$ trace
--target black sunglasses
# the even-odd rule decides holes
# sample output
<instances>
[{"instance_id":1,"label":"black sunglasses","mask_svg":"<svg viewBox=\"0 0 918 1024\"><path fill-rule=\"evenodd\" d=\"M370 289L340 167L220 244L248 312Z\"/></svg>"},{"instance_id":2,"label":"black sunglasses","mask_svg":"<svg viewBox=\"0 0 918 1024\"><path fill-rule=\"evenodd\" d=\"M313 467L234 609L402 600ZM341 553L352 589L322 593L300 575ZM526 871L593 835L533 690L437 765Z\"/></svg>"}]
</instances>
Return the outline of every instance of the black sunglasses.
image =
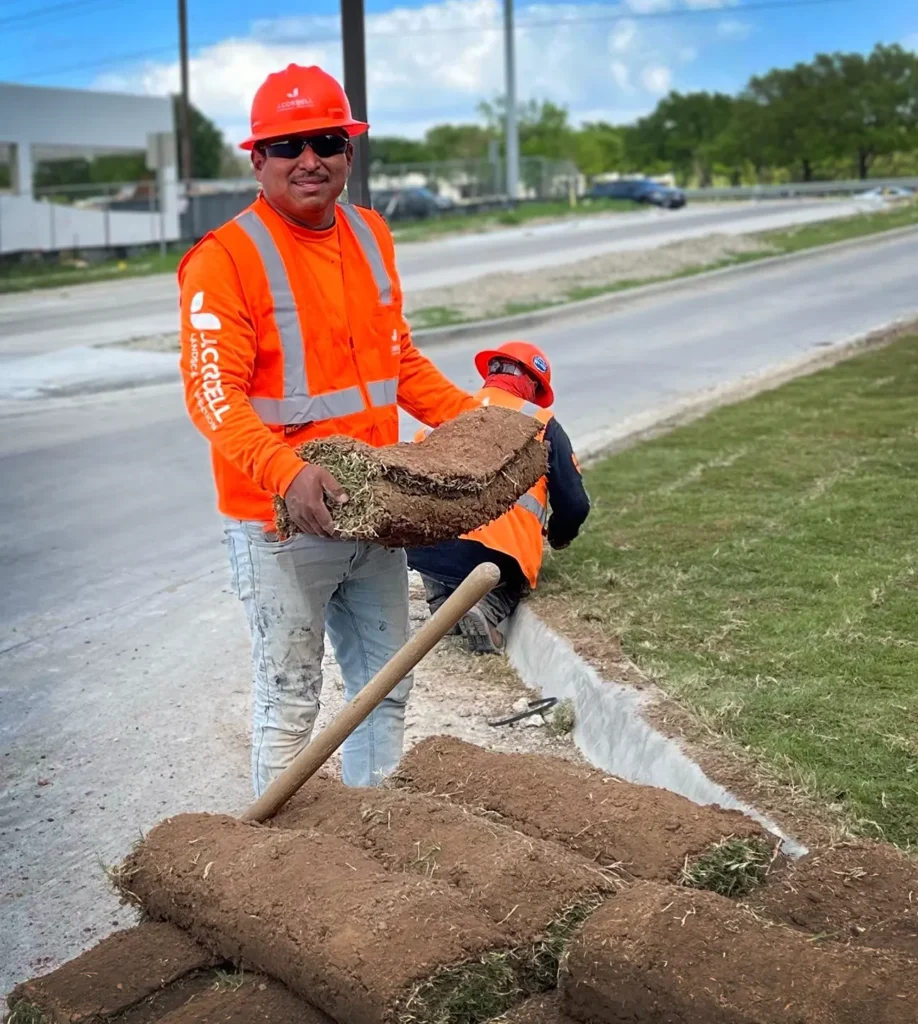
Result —
<instances>
[{"instance_id":1,"label":"black sunglasses","mask_svg":"<svg viewBox=\"0 0 918 1024\"><path fill-rule=\"evenodd\" d=\"M320 134L308 136L297 136L293 138L276 140L263 143L260 148L266 156L287 159L294 159L300 156L308 145L318 158L326 158L343 154L346 150L350 140L345 136L334 134Z\"/></svg>"}]
</instances>

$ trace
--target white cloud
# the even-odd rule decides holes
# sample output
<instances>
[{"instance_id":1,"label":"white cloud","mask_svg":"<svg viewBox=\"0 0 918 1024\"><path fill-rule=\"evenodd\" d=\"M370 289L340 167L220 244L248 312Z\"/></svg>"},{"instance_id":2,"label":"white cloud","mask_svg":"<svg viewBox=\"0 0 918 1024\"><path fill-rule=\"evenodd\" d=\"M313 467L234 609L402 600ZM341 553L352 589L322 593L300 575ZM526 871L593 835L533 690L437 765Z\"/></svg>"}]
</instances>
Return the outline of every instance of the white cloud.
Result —
<instances>
[{"instance_id":1,"label":"white cloud","mask_svg":"<svg viewBox=\"0 0 918 1024\"><path fill-rule=\"evenodd\" d=\"M610 62L610 72L614 81L616 86L621 90L627 92L632 92L630 69L625 62L618 60L614 60Z\"/></svg>"},{"instance_id":2,"label":"white cloud","mask_svg":"<svg viewBox=\"0 0 918 1024\"><path fill-rule=\"evenodd\" d=\"M568 107L574 120L587 119L624 122L651 110L660 96L676 85L672 69L693 60L717 39L709 18L615 19L601 0L555 4L540 2L517 8L517 87L520 98L549 99ZM419 136L434 123L477 119L477 103L503 93L502 0L430 0L420 8L396 7L366 15L368 95L374 133ZM248 112L252 96L267 74L291 63L318 64L339 78L342 73L338 18L306 16L254 20L247 35L224 40L196 51L190 60L191 100L236 142L248 134ZM94 84L96 88L162 95L179 90L178 63L150 63L122 72L101 75ZM637 16L681 8L730 7L734 0L623 0L623 7ZM627 108L620 100L628 94Z\"/></svg>"},{"instance_id":3,"label":"white cloud","mask_svg":"<svg viewBox=\"0 0 918 1024\"><path fill-rule=\"evenodd\" d=\"M638 34L638 28L637 23L633 20L623 20L612 28L609 34L609 46L612 51L620 53L630 50L637 40Z\"/></svg>"},{"instance_id":4,"label":"white cloud","mask_svg":"<svg viewBox=\"0 0 918 1024\"><path fill-rule=\"evenodd\" d=\"M752 35L754 28L750 23L741 20L737 18L727 18L717 22L716 31L718 37L733 41L741 41L747 39Z\"/></svg>"},{"instance_id":5,"label":"white cloud","mask_svg":"<svg viewBox=\"0 0 918 1024\"><path fill-rule=\"evenodd\" d=\"M648 92L658 96L668 93L671 87L672 75L670 68L663 65L652 65L644 68L641 73L641 79Z\"/></svg>"}]
</instances>

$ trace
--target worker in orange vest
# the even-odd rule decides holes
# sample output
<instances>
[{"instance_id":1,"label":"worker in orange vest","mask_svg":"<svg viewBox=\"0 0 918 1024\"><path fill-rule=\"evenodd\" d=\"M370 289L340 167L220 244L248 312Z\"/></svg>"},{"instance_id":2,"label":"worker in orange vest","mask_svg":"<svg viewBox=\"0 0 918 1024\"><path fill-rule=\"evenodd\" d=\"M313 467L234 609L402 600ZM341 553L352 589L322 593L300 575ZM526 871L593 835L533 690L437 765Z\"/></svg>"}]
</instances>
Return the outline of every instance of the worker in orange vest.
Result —
<instances>
[{"instance_id":1,"label":"worker in orange vest","mask_svg":"<svg viewBox=\"0 0 918 1024\"><path fill-rule=\"evenodd\" d=\"M553 399L550 364L544 352L532 344L513 340L494 350L479 351L474 362L485 384L476 397L482 404L506 406L534 417L544 426L540 435L549 448L549 472L503 516L459 539L408 551L408 565L421 574L431 612L436 610L475 566L488 560L501 568L501 582L459 622L458 629L474 652L497 653L504 648L507 623L522 597L537 585L543 554L543 536L555 550L567 547L577 535L591 508L570 440L550 409Z\"/></svg>"},{"instance_id":2,"label":"worker in orange vest","mask_svg":"<svg viewBox=\"0 0 918 1024\"><path fill-rule=\"evenodd\" d=\"M235 590L245 607L250 627L254 670L252 773L257 796L289 764L310 739L319 707L325 632L332 642L350 700L409 637L409 608L405 552L335 538L326 500L344 503L349 497L328 471L300 461L293 448L315 438L341 433L380 447L398 441L398 406L433 427L478 404L450 382L414 346L404 316L392 236L377 212L339 203L352 163L352 138L369 127L354 119L342 85L319 68L291 65L267 78L253 99L250 135L241 146L249 152L261 193L246 210L205 237L180 264L182 368L187 408L194 423L210 443L219 510L223 515ZM405 707L412 683L409 675L343 745L343 779L349 785L375 785L392 772L402 753ZM273 531L272 495L282 495L293 520L303 532L281 541Z\"/></svg>"}]
</instances>

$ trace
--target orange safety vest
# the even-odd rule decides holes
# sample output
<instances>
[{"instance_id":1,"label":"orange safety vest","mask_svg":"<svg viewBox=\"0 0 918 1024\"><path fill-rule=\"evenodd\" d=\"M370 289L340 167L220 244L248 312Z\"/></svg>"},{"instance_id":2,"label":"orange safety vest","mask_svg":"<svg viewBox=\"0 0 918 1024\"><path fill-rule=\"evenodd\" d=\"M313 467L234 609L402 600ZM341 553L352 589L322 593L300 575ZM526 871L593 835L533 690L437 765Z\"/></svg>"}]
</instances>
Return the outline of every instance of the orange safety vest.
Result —
<instances>
[{"instance_id":1,"label":"orange safety vest","mask_svg":"<svg viewBox=\"0 0 918 1024\"><path fill-rule=\"evenodd\" d=\"M310 437L342 433L380 447L398 441L397 395L400 359L400 298L394 286L395 268L388 267L370 216L356 206L341 204L337 207L345 293L350 299L348 310L351 337L360 339L359 346L334 340L328 324L319 313L324 306L314 277L297 257L296 244L281 217L262 198L210 234L224 247L234 263L259 342L248 398L263 423L277 427L313 426Z\"/></svg>"},{"instance_id":2,"label":"orange safety vest","mask_svg":"<svg viewBox=\"0 0 918 1024\"><path fill-rule=\"evenodd\" d=\"M547 527L549 513L547 477L543 476L528 492L520 497L513 508L497 519L463 536L463 539L476 541L491 549L505 553L515 559L532 587L536 587L543 556L543 537ZM499 388L487 387L480 390L476 396L482 405L497 405L510 408L535 418L543 425L538 437L540 441L544 438L545 428L553 416L552 411L526 401ZM417 432L415 440L419 440L430 432L430 427Z\"/></svg>"}]
</instances>

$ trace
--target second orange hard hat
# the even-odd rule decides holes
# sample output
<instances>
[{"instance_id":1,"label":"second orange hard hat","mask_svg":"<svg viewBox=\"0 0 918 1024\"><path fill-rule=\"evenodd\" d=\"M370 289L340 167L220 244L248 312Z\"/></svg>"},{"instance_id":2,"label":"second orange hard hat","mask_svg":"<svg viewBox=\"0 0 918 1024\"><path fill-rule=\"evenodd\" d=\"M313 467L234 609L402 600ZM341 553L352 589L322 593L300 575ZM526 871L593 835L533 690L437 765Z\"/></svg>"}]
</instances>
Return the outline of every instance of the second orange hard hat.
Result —
<instances>
[{"instance_id":1,"label":"second orange hard hat","mask_svg":"<svg viewBox=\"0 0 918 1024\"><path fill-rule=\"evenodd\" d=\"M255 94L251 110L251 134L239 147L250 151L259 141L291 135L321 132L333 128L344 129L350 137L367 131L369 124L353 119L349 101L341 84L318 66L303 66L291 64L284 70L270 74Z\"/></svg>"},{"instance_id":2,"label":"second orange hard hat","mask_svg":"<svg viewBox=\"0 0 918 1024\"><path fill-rule=\"evenodd\" d=\"M551 384L551 367L545 353L535 345L524 341L509 341L495 349L480 351L475 358L475 366L482 378L488 377L488 364L494 358L508 358L517 363L537 380L539 387L534 402L542 407L547 408L553 404L554 396Z\"/></svg>"}]
</instances>

